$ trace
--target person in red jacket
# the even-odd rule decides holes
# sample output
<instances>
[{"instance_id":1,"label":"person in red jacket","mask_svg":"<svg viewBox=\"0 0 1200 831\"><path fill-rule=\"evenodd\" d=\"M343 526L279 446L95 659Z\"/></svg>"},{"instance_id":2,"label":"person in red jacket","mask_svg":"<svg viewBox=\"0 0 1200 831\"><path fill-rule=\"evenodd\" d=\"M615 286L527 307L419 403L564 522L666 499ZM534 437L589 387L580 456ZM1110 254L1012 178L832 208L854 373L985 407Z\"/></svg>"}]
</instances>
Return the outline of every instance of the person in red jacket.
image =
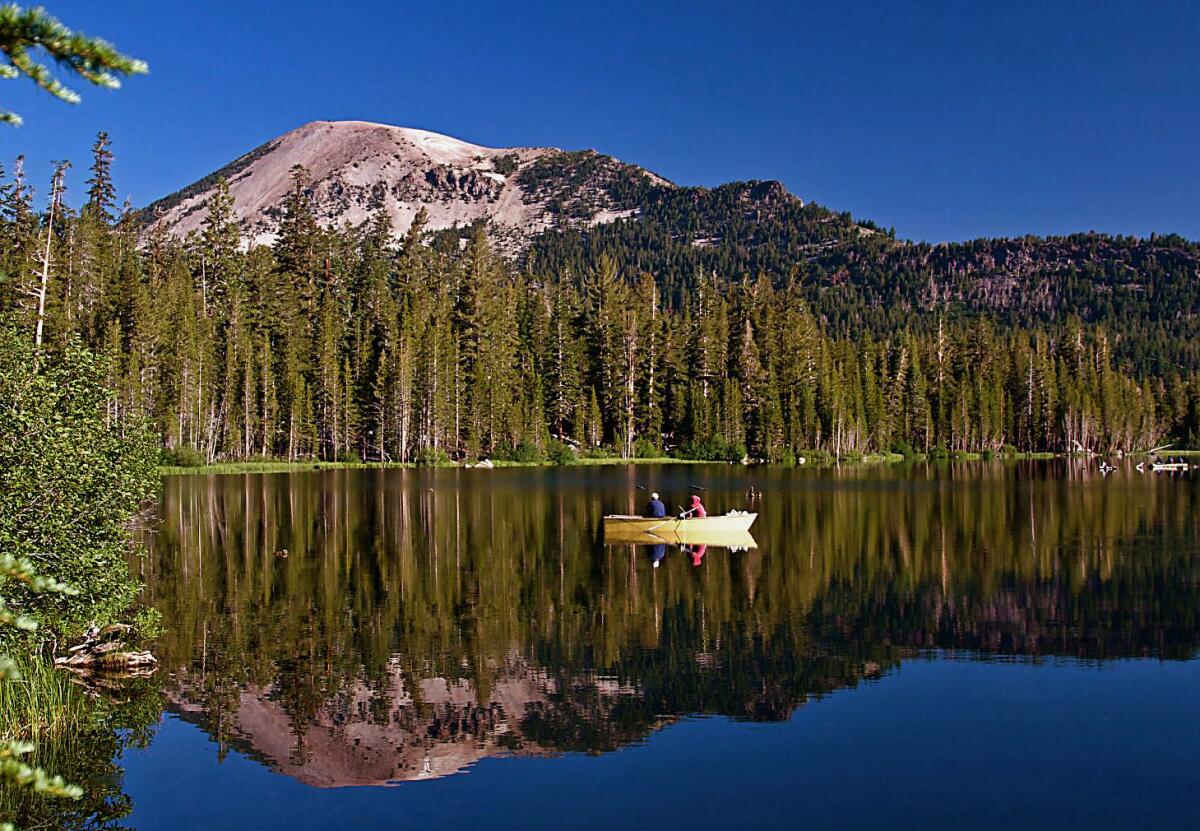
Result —
<instances>
[{"instance_id":1,"label":"person in red jacket","mask_svg":"<svg viewBox=\"0 0 1200 831\"><path fill-rule=\"evenodd\" d=\"M693 494L691 497L691 504L690 509L685 514L697 518L703 518L707 516L707 514L699 495Z\"/></svg>"}]
</instances>

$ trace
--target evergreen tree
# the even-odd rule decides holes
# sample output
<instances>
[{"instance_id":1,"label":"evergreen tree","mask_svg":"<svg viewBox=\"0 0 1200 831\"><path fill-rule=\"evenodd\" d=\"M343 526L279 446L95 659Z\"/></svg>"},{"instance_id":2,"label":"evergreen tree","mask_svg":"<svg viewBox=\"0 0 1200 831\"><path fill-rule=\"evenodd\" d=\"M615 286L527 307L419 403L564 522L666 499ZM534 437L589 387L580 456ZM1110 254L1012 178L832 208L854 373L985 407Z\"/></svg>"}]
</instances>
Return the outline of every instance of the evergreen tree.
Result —
<instances>
[{"instance_id":1,"label":"evergreen tree","mask_svg":"<svg viewBox=\"0 0 1200 831\"><path fill-rule=\"evenodd\" d=\"M90 177L87 181L87 201L84 212L99 222L110 224L114 221L113 211L116 203L116 194L111 175L111 168L113 157L110 140L107 132L100 131L92 148L93 158Z\"/></svg>"},{"instance_id":2,"label":"evergreen tree","mask_svg":"<svg viewBox=\"0 0 1200 831\"><path fill-rule=\"evenodd\" d=\"M202 245L200 252L201 283L206 307L210 296L218 307L236 281L243 266L240 257L241 241L232 198L227 181L223 176L218 181L213 195L209 198L200 238Z\"/></svg>"}]
</instances>

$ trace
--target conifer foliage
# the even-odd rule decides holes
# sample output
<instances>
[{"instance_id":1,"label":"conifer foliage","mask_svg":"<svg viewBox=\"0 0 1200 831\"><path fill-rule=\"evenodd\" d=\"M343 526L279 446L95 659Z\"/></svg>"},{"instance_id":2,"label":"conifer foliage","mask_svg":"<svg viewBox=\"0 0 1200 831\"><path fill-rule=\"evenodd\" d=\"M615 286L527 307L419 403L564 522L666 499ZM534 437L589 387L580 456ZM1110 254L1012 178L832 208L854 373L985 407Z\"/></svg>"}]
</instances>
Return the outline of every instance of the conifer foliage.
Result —
<instances>
[{"instance_id":1,"label":"conifer foliage","mask_svg":"<svg viewBox=\"0 0 1200 831\"><path fill-rule=\"evenodd\" d=\"M139 232L129 214L114 215L110 143L103 133L96 141L83 208L76 214L59 199L53 216L39 213L20 164L0 187L0 305L31 336L37 327L37 277L48 275L42 318L46 350L61 352L76 338L106 357L113 419L147 419L170 456L181 461L271 458L413 462L479 458L564 459L578 452L784 461L815 451L841 456L886 451L1129 451L1172 440L1194 444L1200 437L1200 381L1188 365L1142 361L1159 335L1148 320L1140 335L1113 334L1102 317L979 315L955 303L929 305L922 315L831 304L836 291L816 288L802 267L787 275L722 272L713 261L687 260L689 276L666 263L639 270L631 249L614 246L594 257L513 264L493 251L483 226L429 235L422 214L398 242L384 212L357 228L324 228L312 202L307 170L296 167L274 245L244 246L226 181L210 197L201 230L183 240Z\"/></svg>"},{"instance_id":2,"label":"conifer foliage","mask_svg":"<svg viewBox=\"0 0 1200 831\"><path fill-rule=\"evenodd\" d=\"M40 7L27 9L14 4L0 5L0 53L4 54L0 67L0 79L15 79L25 76L40 88L66 103L79 103L80 96L53 76L46 64L41 62L41 53L57 64L94 85L110 89L119 89L121 76L144 74L149 70L145 62L124 55L106 41L72 31ZM0 121L18 125L23 121L16 113L0 109Z\"/></svg>"}]
</instances>

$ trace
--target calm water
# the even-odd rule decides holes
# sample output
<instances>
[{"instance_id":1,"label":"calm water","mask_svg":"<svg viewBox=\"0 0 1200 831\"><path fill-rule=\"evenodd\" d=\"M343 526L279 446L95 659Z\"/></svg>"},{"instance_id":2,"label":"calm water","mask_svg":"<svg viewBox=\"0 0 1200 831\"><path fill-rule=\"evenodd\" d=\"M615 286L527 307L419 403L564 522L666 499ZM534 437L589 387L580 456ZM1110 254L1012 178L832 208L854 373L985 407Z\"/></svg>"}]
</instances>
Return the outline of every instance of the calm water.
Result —
<instances>
[{"instance_id":1,"label":"calm water","mask_svg":"<svg viewBox=\"0 0 1200 831\"><path fill-rule=\"evenodd\" d=\"M139 564L170 629L158 646L163 719L119 758L132 828L153 829L740 827L883 828L1192 828L1200 818L1200 480L1120 471L1108 477L1061 460L1045 463L775 471L716 466L417 471L347 471L167 479L151 555ZM699 485L712 512L743 507L749 483L763 491L753 550L606 547L600 517L639 508L647 485L678 506Z\"/></svg>"}]
</instances>

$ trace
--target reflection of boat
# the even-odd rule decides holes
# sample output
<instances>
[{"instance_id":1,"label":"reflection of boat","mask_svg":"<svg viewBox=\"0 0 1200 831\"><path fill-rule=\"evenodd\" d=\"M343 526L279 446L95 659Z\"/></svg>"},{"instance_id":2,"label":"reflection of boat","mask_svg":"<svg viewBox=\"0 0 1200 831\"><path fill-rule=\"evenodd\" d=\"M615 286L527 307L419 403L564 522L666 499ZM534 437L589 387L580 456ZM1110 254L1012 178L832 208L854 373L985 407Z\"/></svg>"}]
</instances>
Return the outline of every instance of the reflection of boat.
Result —
<instances>
[{"instance_id":1,"label":"reflection of boat","mask_svg":"<svg viewBox=\"0 0 1200 831\"><path fill-rule=\"evenodd\" d=\"M747 531L694 531L686 528L681 531L670 530L666 527L650 532L644 532L618 527L614 530L609 530L611 526L606 525L605 542L611 544L654 546L663 544L678 545L703 545L722 548L744 549L757 548L757 544L753 536Z\"/></svg>"},{"instance_id":2,"label":"reflection of boat","mask_svg":"<svg viewBox=\"0 0 1200 831\"><path fill-rule=\"evenodd\" d=\"M700 518L647 518L636 516L605 516L604 521L605 541L609 543L651 545L660 543L708 545L735 548L753 548L758 546L748 530L757 518L757 513L741 512Z\"/></svg>"}]
</instances>

